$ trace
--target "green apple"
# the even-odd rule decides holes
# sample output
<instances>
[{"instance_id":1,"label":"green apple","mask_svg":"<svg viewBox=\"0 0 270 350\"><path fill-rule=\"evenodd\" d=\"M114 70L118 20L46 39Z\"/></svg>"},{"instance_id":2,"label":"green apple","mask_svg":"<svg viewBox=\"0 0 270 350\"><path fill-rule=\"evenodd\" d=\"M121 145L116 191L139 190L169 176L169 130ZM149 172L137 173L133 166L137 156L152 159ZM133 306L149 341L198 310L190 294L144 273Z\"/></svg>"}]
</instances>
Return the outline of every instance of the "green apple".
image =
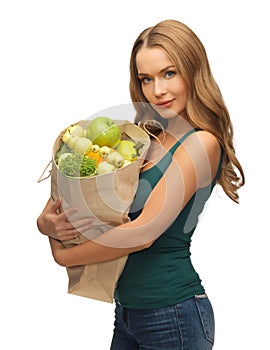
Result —
<instances>
[{"instance_id":1,"label":"green apple","mask_svg":"<svg viewBox=\"0 0 270 350\"><path fill-rule=\"evenodd\" d=\"M87 129L86 137L88 137L93 143L99 145L100 147L105 146L112 147L116 147L117 145L121 140L121 133L120 129L116 123L111 119L107 117L97 117L91 121Z\"/></svg>"}]
</instances>

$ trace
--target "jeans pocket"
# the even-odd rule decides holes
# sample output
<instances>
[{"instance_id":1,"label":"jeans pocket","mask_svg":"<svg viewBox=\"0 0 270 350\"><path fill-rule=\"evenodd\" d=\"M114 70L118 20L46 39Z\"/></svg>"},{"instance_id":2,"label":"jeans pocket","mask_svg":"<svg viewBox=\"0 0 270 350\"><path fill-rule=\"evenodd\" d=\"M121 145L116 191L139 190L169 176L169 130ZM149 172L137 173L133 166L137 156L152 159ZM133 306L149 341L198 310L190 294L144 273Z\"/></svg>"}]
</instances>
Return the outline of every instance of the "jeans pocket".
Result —
<instances>
[{"instance_id":1,"label":"jeans pocket","mask_svg":"<svg viewBox=\"0 0 270 350\"><path fill-rule=\"evenodd\" d=\"M215 330L215 323L213 309L211 304L210 301L206 295L202 297L201 295L197 295L199 296L195 296L195 300L197 309L199 314L202 326L205 336L205 338L213 344L214 344Z\"/></svg>"}]
</instances>

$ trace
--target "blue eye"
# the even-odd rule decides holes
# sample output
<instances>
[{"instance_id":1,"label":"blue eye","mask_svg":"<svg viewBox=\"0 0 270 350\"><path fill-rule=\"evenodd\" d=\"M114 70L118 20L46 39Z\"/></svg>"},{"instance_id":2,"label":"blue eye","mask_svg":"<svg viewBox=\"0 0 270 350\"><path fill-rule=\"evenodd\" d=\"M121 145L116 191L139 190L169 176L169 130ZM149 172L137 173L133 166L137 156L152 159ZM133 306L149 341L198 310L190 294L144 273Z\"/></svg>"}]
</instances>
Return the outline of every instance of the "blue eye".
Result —
<instances>
[{"instance_id":1,"label":"blue eye","mask_svg":"<svg viewBox=\"0 0 270 350\"><path fill-rule=\"evenodd\" d=\"M148 77L145 77L141 79L141 81L143 84L147 84L151 82L152 79Z\"/></svg>"},{"instance_id":2,"label":"blue eye","mask_svg":"<svg viewBox=\"0 0 270 350\"><path fill-rule=\"evenodd\" d=\"M170 78L174 77L176 73L173 71L167 71L165 75L166 78Z\"/></svg>"}]
</instances>

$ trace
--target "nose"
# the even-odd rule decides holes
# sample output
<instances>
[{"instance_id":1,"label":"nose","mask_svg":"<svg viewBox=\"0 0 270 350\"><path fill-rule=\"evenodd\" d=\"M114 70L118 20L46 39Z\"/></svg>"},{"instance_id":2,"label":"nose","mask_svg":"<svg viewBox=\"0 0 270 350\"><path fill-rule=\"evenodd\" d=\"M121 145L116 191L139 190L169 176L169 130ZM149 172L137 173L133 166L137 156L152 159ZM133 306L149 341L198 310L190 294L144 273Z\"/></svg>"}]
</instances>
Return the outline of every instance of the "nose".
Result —
<instances>
[{"instance_id":1,"label":"nose","mask_svg":"<svg viewBox=\"0 0 270 350\"><path fill-rule=\"evenodd\" d=\"M154 87L154 95L157 97L159 97L167 93L167 90L165 85L159 80L155 80Z\"/></svg>"}]
</instances>

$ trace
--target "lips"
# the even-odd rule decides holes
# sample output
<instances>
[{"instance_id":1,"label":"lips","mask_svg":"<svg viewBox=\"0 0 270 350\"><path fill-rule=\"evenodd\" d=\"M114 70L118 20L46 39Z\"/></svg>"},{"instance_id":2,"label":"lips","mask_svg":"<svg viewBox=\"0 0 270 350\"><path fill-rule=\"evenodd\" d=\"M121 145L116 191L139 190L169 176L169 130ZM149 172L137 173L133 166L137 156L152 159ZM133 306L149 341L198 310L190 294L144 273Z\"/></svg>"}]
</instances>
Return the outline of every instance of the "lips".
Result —
<instances>
[{"instance_id":1,"label":"lips","mask_svg":"<svg viewBox=\"0 0 270 350\"><path fill-rule=\"evenodd\" d=\"M175 99L171 99L169 100L159 101L157 104L158 106L166 108L170 107L170 106L174 100Z\"/></svg>"}]
</instances>

